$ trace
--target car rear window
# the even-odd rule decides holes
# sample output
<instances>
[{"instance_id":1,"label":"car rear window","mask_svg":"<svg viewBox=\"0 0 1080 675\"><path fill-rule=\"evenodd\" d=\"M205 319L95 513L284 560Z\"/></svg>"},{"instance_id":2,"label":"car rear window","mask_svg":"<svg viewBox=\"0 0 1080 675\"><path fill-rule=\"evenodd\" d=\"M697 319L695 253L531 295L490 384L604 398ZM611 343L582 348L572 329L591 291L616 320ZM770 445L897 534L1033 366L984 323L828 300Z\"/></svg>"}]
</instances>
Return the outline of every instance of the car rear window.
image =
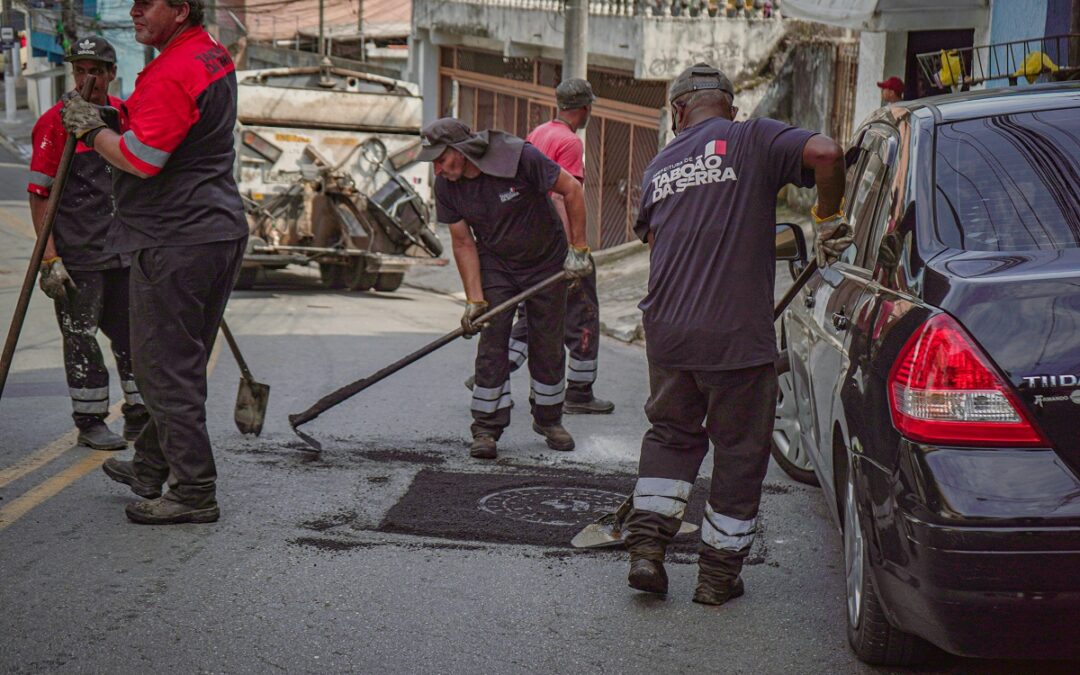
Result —
<instances>
[{"instance_id":1,"label":"car rear window","mask_svg":"<svg viewBox=\"0 0 1080 675\"><path fill-rule=\"evenodd\" d=\"M938 238L947 246L966 250L997 251L1050 250L1080 247L1080 108L994 116L944 125L939 129L936 162L936 217Z\"/></svg>"}]
</instances>

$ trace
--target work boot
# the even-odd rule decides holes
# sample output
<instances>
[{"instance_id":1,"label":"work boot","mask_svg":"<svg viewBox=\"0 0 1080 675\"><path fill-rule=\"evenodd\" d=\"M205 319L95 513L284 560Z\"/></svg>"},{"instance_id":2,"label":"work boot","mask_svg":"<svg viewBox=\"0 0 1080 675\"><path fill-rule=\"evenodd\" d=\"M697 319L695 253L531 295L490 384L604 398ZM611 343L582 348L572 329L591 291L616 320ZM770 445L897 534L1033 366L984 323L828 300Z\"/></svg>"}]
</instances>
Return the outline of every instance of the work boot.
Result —
<instances>
[{"instance_id":1,"label":"work boot","mask_svg":"<svg viewBox=\"0 0 1080 675\"><path fill-rule=\"evenodd\" d=\"M636 559L632 558L628 578L628 585L637 590L664 595L668 590L668 578L662 562L650 559L640 558Z\"/></svg>"},{"instance_id":2,"label":"work boot","mask_svg":"<svg viewBox=\"0 0 1080 675\"><path fill-rule=\"evenodd\" d=\"M572 437L561 424L555 424L547 426L542 426L534 421L532 425L533 430L546 438L546 442L549 448L560 451L572 451L575 447L575 443Z\"/></svg>"},{"instance_id":3,"label":"work boot","mask_svg":"<svg viewBox=\"0 0 1080 675\"><path fill-rule=\"evenodd\" d=\"M188 523L208 523L215 522L219 519L220 511L216 502L212 502L208 507L194 507L169 498L166 496L146 501L129 504L125 507L125 513L133 523L158 525Z\"/></svg>"},{"instance_id":4,"label":"work boot","mask_svg":"<svg viewBox=\"0 0 1080 675\"><path fill-rule=\"evenodd\" d=\"M489 434L482 433L475 436L470 447L470 456L474 458L483 459L495 459L497 456L497 444L495 438Z\"/></svg>"},{"instance_id":5,"label":"work boot","mask_svg":"<svg viewBox=\"0 0 1080 675\"><path fill-rule=\"evenodd\" d=\"M86 446L96 450L119 450L127 448L127 444L124 439L110 430L104 422L98 422L85 429L80 429L77 440L78 444Z\"/></svg>"},{"instance_id":6,"label":"work boot","mask_svg":"<svg viewBox=\"0 0 1080 675\"><path fill-rule=\"evenodd\" d=\"M150 483L146 483L139 480L135 473L132 461L125 461L110 457L102 465L103 472L112 480L130 486L133 493L146 499L154 499L162 496L160 484L156 486Z\"/></svg>"},{"instance_id":7,"label":"work boot","mask_svg":"<svg viewBox=\"0 0 1080 675\"><path fill-rule=\"evenodd\" d=\"M149 421L149 413L145 413L140 415L125 416L123 431L123 438L127 441L135 441L141 433L143 429Z\"/></svg>"},{"instance_id":8,"label":"work boot","mask_svg":"<svg viewBox=\"0 0 1080 675\"><path fill-rule=\"evenodd\" d=\"M716 549L702 543L699 550L697 587L693 598L693 602L710 605L721 605L732 599L739 597L744 594L744 585L740 575L746 552L733 552Z\"/></svg>"},{"instance_id":9,"label":"work boot","mask_svg":"<svg viewBox=\"0 0 1080 675\"><path fill-rule=\"evenodd\" d=\"M744 584L741 576L735 577L734 581L726 579L719 581L699 573L697 586L693 598L693 602L708 605L721 605L744 594Z\"/></svg>"},{"instance_id":10,"label":"work boot","mask_svg":"<svg viewBox=\"0 0 1080 675\"><path fill-rule=\"evenodd\" d=\"M614 411L615 405L611 402L593 397L585 401L577 401L565 400L563 406L563 412L566 414L610 414Z\"/></svg>"}]
</instances>

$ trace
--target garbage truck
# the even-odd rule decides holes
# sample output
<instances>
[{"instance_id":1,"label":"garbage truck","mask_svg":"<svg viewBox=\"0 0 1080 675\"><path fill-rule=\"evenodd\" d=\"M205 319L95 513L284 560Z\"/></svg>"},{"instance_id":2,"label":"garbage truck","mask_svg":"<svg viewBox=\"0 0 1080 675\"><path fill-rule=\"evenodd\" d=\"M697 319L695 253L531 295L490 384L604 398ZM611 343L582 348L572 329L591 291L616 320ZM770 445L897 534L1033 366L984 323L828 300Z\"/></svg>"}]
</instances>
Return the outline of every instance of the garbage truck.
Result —
<instances>
[{"instance_id":1,"label":"garbage truck","mask_svg":"<svg viewBox=\"0 0 1080 675\"><path fill-rule=\"evenodd\" d=\"M440 241L433 231L429 208L429 166L415 162L420 148L421 100L416 85L368 73L338 68L325 59L321 66L239 71L236 176L249 222L250 236L237 287L250 289L262 277L262 270L317 264L323 286L333 289L392 291L400 286L407 270L414 265L446 265Z\"/></svg>"}]
</instances>

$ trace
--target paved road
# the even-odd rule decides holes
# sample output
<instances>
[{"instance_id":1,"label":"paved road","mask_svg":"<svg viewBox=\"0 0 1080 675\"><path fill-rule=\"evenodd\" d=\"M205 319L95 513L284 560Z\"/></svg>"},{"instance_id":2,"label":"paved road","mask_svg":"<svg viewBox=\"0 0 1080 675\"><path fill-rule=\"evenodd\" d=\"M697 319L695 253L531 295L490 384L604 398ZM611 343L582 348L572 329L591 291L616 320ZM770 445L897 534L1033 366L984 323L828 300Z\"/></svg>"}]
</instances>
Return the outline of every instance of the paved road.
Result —
<instances>
[{"instance_id":1,"label":"paved road","mask_svg":"<svg viewBox=\"0 0 1080 675\"><path fill-rule=\"evenodd\" d=\"M327 444L322 456L307 454L285 419L341 384L377 369L455 326L461 307L453 298L409 288L391 294L323 292L312 270L272 275L268 285L234 295L227 314L257 378L272 385L269 419L261 439L241 438L230 421L239 371L227 353L214 356L207 421L217 448L223 518L211 526L142 527L127 523L122 507L134 497L97 470L105 454L74 446L56 328L49 304L36 294L0 411L0 636L0 672L274 672L876 672L855 662L844 640L842 567L838 542L819 495L770 468L763 511L765 531L746 573L748 596L718 610L690 603L695 568L686 543L670 568L673 592L666 600L641 596L626 589L624 554L575 552L564 545L575 524L632 483L647 388L642 350L606 341L599 390L618 405L614 416L566 419L580 449L564 455L548 450L525 422L527 379L515 376L516 418L493 464L467 458L468 393L461 383L469 372L475 343L459 341L306 426ZM24 175L13 157L0 155L0 318L7 325L29 246L22 189ZM934 665L939 672L1012 672L1018 665L942 658Z\"/></svg>"}]
</instances>

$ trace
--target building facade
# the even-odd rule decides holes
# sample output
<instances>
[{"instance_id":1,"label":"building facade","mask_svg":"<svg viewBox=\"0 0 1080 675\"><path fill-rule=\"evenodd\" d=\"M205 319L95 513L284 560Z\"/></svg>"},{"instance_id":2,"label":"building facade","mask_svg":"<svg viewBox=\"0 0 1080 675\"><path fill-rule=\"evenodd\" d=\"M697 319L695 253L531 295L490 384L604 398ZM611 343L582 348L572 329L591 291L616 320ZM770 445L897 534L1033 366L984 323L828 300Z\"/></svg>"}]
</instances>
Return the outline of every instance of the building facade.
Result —
<instances>
[{"instance_id":1,"label":"building facade","mask_svg":"<svg viewBox=\"0 0 1080 675\"><path fill-rule=\"evenodd\" d=\"M649 2L607 0L589 2L588 40L588 77L598 97L586 135L586 194L590 247L601 249L631 241L644 169L660 148L666 133L666 87L671 78L693 63L705 61L722 66L736 84L751 79L775 51L785 32L778 14L767 16L760 10L725 11L726 3L661 0ZM475 129L495 128L522 136L555 115L554 89L562 78L564 13L562 0L414 0L409 74L424 94L424 122L448 115L459 117Z\"/></svg>"}]
</instances>

